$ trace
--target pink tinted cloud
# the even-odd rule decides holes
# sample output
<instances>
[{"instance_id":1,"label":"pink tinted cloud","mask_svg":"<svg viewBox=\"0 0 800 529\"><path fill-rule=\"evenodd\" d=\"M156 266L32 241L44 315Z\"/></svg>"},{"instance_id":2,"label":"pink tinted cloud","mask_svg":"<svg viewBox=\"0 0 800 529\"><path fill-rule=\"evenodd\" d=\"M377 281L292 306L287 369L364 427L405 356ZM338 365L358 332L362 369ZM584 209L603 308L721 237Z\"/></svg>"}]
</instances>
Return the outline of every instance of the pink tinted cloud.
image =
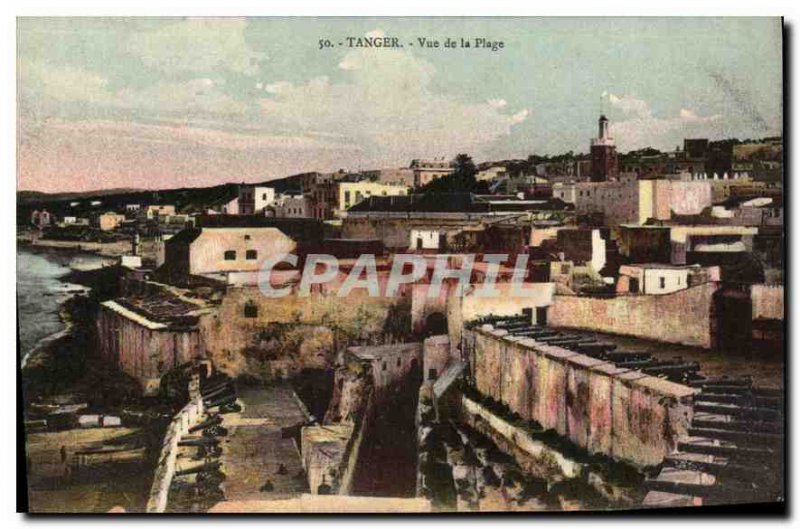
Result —
<instances>
[{"instance_id":1,"label":"pink tinted cloud","mask_svg":"<svg viewBox=\"0 0 800 529\"><path fill-rule=\"evenodd\" d=\"M310 136L274 135L225 131L202 127L105 121L89 121L69 122L60 120L45 123L33 132L24 134L19 150L19 189L53 192L62 191L82 191L120 187L156 189L218 185L227 182L260 181L305 171L329 169L352 166L358 153L354 148L334 143L331 139Z\"/></svg>"}]
</instances>

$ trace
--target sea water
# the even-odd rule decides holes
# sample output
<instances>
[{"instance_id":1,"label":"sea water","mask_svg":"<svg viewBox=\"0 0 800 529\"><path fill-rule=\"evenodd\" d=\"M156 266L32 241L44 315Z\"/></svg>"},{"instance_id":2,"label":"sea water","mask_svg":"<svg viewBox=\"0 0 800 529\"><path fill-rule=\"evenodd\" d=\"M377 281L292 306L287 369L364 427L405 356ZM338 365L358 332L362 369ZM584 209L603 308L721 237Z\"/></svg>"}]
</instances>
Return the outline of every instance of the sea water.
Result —
<instances>
[{"instance_id":1,"label":"sea water","mask_svg":"<svg viewBox=\"0 0 800 529\"><path fill-rule=\"evenodd\" d=\"M64 331L65 327L59 316L60 305L76 292L84 290L83 286L67 283L64 278L70 271L70 264L76 257L51 253L37 253L21 248L17 248L17 311L20 346L19 350L24 362L24 358L41 343ZM81 262L97 262L101 267L102 259L94 256L81 256Z\"/></svg>"}]
</instances>

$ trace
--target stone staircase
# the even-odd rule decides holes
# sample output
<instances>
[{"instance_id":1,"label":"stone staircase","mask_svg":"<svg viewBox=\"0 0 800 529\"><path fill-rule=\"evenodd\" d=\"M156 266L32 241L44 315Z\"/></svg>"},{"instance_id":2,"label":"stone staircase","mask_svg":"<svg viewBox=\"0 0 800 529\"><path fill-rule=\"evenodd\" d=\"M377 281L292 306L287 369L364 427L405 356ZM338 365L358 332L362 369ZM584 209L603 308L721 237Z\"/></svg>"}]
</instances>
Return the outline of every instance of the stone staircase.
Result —
<instances>
[{"instance_id":1,"label":"stone staircase","mask_svg":"<svg viewBox=\"0 0 800 529\"><path fill-rule=\"evenodd\" d=\"M700 390L695 399L693 420L687 437L679 441L676 453L666 458L657 477L646 480L646 487L650 490L643 504L654 507L764 502L783 500L783 464L784 440L783 395L780 390L753 387L749 377L694 380L691 384Z\"/></svg>"}]
</instances>

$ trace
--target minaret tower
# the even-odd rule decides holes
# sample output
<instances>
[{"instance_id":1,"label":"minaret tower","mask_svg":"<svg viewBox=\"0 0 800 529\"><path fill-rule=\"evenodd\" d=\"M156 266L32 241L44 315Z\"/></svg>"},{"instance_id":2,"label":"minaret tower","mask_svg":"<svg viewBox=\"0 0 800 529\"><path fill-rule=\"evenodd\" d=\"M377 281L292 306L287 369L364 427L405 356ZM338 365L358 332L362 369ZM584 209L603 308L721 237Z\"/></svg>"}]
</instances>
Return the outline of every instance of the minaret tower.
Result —
<instances>
[{"instance_id":1,"label":"minaret tower","mask_svg":"<svg viewBox=\"0 0 800 529\"><path fill-rule=\"evenodd\" d=\"M610 137L609 130L609 122L605 115L601 115L598 122L598 137L591 140L591 181L596 182L606 181L611 177L617 177L617 158L614 140Z\"/></svg>"}]
</instances>

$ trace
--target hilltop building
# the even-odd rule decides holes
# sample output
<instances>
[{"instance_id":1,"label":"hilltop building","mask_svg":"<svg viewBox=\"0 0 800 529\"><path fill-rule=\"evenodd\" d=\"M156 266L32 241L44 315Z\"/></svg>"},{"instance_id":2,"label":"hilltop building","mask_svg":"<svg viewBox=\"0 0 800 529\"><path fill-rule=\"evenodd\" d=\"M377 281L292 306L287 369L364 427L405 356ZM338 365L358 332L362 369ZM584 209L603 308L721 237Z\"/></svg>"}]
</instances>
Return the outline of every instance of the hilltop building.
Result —
<instances>
[{"instance_id":1,"label":"hilltop building","mask_svg":"<svg viewBox=\"0 0 800 529\"><path fill-rule=\"evenodd\" d=\"M452 162L441 159L430 160L414 159L410 165L414 175L413 182L416 189L424 186L433 180L453 173L454 167Z\"/></svg>"}]
</instances>

